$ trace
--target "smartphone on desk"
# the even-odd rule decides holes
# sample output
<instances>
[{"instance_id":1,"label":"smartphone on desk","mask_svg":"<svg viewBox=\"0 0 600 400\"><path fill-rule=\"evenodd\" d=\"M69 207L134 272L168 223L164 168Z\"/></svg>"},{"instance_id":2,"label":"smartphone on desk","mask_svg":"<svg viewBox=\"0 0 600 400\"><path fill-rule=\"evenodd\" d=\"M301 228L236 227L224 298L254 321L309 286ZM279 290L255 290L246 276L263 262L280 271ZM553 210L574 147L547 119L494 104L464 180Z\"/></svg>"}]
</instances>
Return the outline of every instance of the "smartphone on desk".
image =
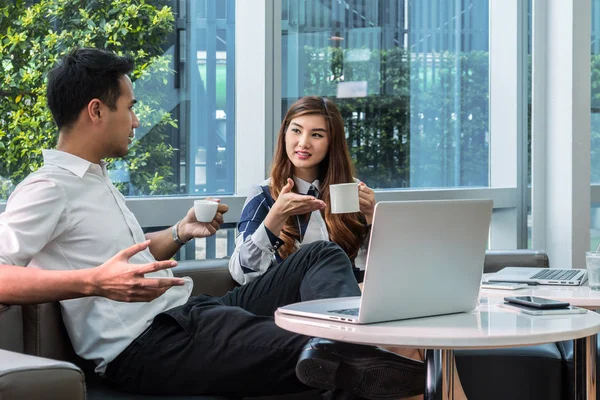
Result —
<instances>
[{"instance_id":1,"label":"smartphone on desk","mask_svg":"<svg viewBox=\"0 0 600 400\"><path fill-rule=\"evenodd\" d=\"M503 298L506 302L519 304L523 305L537 309L561 309L569 307L571 303L560 301L534 296L512 296Z\"/></svg>"}]
</instances>

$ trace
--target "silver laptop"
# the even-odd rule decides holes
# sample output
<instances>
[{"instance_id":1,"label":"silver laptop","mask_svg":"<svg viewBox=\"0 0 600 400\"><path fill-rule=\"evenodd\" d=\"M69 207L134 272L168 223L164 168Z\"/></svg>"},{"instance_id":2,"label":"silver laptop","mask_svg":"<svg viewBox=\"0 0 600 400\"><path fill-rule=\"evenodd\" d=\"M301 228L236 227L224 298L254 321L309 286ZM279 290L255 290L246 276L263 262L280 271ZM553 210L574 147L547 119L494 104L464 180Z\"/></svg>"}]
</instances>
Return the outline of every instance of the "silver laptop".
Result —
<instances>
[{"instance_id":1,"label":"silver laptop","mask_svg":"<svg viewBox=\"0 0 600 400\"><path fill-rule=\"evenodd\" d=\"M297 315L359 324L363 324L468 311L474 309L477 305L493 204L491 200L440 200L436 201L410 201L380 202L376 205L369 246L362 296L302 302L278 308L280 312Z\"/></svg>"},{"instance_id":2,"label":"silver laptop","mask_svg":"<svg viewBox=\"0 0 600 400\"><path fill-rule=\"evenodd\" d=\"M587 270L583 269L565 269L543 268L513 267L506 267L496 273L489 276L486 281L493 282L512 282L533 284L554 285L559 285L578 286L584 283L587 279Z\"/></svg>"}]
</instances>

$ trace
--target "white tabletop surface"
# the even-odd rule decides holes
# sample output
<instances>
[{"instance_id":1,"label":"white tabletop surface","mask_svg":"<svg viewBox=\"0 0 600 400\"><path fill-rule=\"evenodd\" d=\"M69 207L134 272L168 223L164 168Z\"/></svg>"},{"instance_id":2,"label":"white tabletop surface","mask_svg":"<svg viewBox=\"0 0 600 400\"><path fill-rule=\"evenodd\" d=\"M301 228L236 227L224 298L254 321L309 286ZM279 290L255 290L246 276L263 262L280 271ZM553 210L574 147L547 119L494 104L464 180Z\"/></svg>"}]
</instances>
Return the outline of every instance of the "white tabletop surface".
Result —
<instances>
[{"instance_id":1,"label":"white tabletop surface","mask_svg":"<svg viewBox=\"0 0 600 400\"><path fill-rule=\"evenodd\" d=\"M540 285L514 290L506 290L481 288L480 297L488 297L498 299L502 299L506 296L534 296L550 298L568 302L574 306L590 308L600 308L600 291L591 290L586 282L581 286ZM483 274L485 279L489 274Z\"/></svg>"},{"instance_id":2,"label":"white tabletop surface","mask_svg":"<svg viewBox=\"0 0 600 400\"><path fill-rule=\"evenodd\" d=\"M376 345L394 345L406 347L448 349L467 349L508 347L546 343L580 338L590 336L600 331L600 314L590 311L584 314L541 316L533 316L499 307L494 299L481 298L481 304L472 312L363 325L358 325L289 315L276 311L275 316L275 323L284 329L309 336L356 343Z\"/></svg>"}]
</instances>

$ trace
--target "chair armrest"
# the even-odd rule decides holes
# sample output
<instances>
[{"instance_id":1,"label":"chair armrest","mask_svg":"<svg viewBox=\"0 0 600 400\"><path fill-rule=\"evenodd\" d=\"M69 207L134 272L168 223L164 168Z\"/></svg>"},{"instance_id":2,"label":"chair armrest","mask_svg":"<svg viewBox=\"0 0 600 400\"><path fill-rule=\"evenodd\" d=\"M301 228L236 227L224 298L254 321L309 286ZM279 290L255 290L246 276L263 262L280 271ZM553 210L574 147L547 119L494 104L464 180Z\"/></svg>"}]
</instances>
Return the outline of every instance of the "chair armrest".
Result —
<instances>
[{"instance_id":1,"label":"chair armrest","mask_svg":"<svg viewBox=\"0 0 600 400\"><path fill-rule=\"evenodd\" d=\"M21 306L0 304L0 349L2 349L19 352L23 352L23 323Z\"/></svg>"},{"instance_id":2,"label":"chair armrest","mask_svg":"<svg viewBox=\"0 0 600 400\"><path fill-rule=\"evenodd\" d=\"M544 251L525 249L513 249L511 250L490 250L486 251L484 263L484 273L489 273L496 272L507 266L533 267L544 268L549 267L549 260L547 255Z\"/></svg>"},{"instance_id":3,"label":"chair armrest","mask_svg":"<svg viewBox=\"0 0 600 400\"><path fill-rule=\"evenodd\" d=\"M180 261L178 265L172 269L174 275L179 277L188 276L193 280L194 284L192 295L205 294L213 296L220 296L237 287L237 283L232 278L228 269L229 258L222 258L220 259L198 260L192 260Z\"/></svg>"},{"instance_id":4,"label":"chair armrest","mask_svg":"<svg viewBox=\"0 0 600 400\"><path fill-rule=\"evenodd\" d=\"M70 363L32 356L0 349L0 399L5 400L17 400L26 399L30 400L47 399L86 400L84 376L80 369Z\"/></svg>"}]
</instances>

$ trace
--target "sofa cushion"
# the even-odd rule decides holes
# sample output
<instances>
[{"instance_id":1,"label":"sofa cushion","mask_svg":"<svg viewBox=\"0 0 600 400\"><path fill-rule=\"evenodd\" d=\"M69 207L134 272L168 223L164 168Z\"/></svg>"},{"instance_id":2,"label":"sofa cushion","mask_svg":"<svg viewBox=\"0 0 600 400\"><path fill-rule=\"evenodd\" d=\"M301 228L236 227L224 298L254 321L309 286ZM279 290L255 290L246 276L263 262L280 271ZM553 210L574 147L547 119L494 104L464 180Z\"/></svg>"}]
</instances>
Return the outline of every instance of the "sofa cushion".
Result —
<instances>
[{"instance_id":1,"label":"sofa cushion","mask_svg":"<svg viewBox=\"0 0 600 400\"><path fill-rule=\"evenodd\" d=\"M18 352L23 352L23 332L22 311L21 306L15 305L8 305L0 304L0 349L3 349Z\"/></svg>"},{"instance_id":2,"label":"sofa cushion","mask_svg":"<svg viewBox=\"0 0 600 400\"><path fill-rule=\"evenodd\" d=\"M64 326L59 303L43 303L45 304L27 305L23 305L24 347L24 353L59 360L71 362L78 364L81 359L76 355L73 349L68 335Z\"/></svg>"},{"instance_id":3,"label":"sofa cushion","mask_svg":"<svg viewBox=\"0 0 600 400\"><path fill-rule=\"evenodd\" d=\"M516 400L558 400L562 398L564 378L562 356L555 343L541 345L512 348L506 348L479 350L459 350L455 351L457 368L466 394L469 399L503 400L507 399Z\"/></svg>"},{"instance_id":4,"label":"sofa cushion","mask_svg":"<svg viewBox=\"0 0 600 400\"><path fill-rule=\"evenodd\" d=\"M192 279L194 283L192 295L206 294L213 296L221 296L225 294L236 287L237 283L232 279L228 269L229 258L220 258L222 259L198 260L192 260L180 261L177 266L172 269L174 275L179 277L188 276Z\"/></svg>"},{"instance_id":5,"label":"sofa cushion","mask_svg":"<svg viewBox=\"0 0 600 400\"><path fill-rule=\"evenodd\" d=\"M496 272L507 266L532 267L549 267L549 260L547 255L544 251L525 249L516 249L512 250L487 250L485 255L484 264L484 272L489 273Z\"/></svg>"},{"instance_id":6,"label":"sofa cushion","mask_svg":"<svg viewBox=\"0 0 600 400\"><path fill-rule=\"evenodd\" d=\"M88 385L88 392L87 399L90 400L164 400L172 399L181 400L233 400L224 397L214 396L170 396L148 395L141 395L129 393L117 390L114 389L105 384L95 384L91 385Z\"/></svg>"},{"instance_id":7,"label":"sofa cushion","mask_svg":"<svg viewBox=\"0 0 600 400\"><path fill-rule=\"evenodd\" d=\"M84 376L81 370L71 363L27 355L10 351L0 350L0 399L5 400L17 400L26 399L30 400L43 399L54 399L85 400L86 396L85 389Z\"/></svg>"},{"instance_id":8,"label":"sofa cushion","mask_svg":"<svg viewBox=\"0 0 600 400\"><path fill-rule=\"evenodd\" d=\"M569 400L573 400L574 386L573 387L574 381L574 341L566 341L558 342L557 345L563 357L564 366L566 371L565 399ZM600 341L597 341L597 364L600 365ZM596 367L596 383L600 377L600 370ZM600 385L597 389L597 396L600 395Z\"/></svg>"}]
</instances>

